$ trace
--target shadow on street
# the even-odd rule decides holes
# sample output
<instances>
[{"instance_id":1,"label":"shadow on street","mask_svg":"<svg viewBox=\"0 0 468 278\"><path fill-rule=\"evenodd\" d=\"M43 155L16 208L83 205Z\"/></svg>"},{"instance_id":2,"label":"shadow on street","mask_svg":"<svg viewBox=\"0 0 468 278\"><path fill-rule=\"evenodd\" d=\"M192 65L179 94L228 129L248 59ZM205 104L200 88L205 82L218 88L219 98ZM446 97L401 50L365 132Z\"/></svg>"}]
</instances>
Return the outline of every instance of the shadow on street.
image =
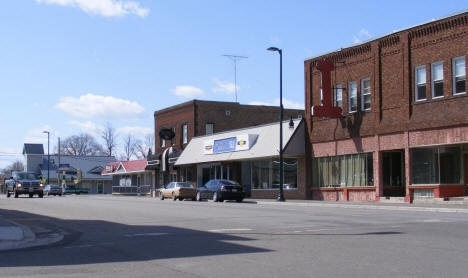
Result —
<instances>
[{"instance_id":1,"label":"shadow on street","mask_svg":"<svg viewBox=\"0 0 468 278\"><path fill-rule=\"evenodd\" d=\"M77 265L88 264L139 261L145 261L159 259L181 258L233 254L271 252L271 250L247 246L227 241L251 241L252 239L220 233L213 233L162 225L152 226L128 225L112 222L96 220L66 220L28 213L20 211L0 209L0 213L3 217L24 225L30 226L34 230L65 233L65 237L63 241L53 245L27 249L0 252L0 267Z\"/></svg>"}]
</instances>

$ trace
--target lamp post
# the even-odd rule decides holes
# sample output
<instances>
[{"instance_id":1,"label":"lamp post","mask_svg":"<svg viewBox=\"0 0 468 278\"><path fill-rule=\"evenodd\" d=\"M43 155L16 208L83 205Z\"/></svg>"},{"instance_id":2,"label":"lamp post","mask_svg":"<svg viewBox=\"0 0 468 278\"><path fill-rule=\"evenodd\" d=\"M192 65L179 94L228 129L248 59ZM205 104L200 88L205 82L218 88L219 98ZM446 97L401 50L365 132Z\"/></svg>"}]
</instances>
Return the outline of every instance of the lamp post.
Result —
<instances>
[{"instance_id":1,"label":"lamp post","mask_svg":"<svg viewBox=\"0 0 468 278\"><path fill-rule=\"evenodd\" d=\"M50 153L49 151L50 147L49 149L50 143L50 132L48 131L43 131L43 133L47 133L48 137L48 146L47 150L48 150L47 154L48 158L47 176L47 180L46 184L49 184L50 165Z\"/></svg>"},{"instance_id":2,"label":"lamp post","mask_svg":"<svg viewBox=\"0 0 468 278\"><path fill-rule=\"evenodd\" d=\"M283 183L284 185L283 176L283 143L283 113L282 92L282 49L280 49L276 47L270 47L266 50L271 51L275 51L279 53L280 57L280 148L279 152L280 166L279 168L280 174L279 195L278 193L277 201L283 202L285 200L283 192Z\"/></svg>"}]
</instances>

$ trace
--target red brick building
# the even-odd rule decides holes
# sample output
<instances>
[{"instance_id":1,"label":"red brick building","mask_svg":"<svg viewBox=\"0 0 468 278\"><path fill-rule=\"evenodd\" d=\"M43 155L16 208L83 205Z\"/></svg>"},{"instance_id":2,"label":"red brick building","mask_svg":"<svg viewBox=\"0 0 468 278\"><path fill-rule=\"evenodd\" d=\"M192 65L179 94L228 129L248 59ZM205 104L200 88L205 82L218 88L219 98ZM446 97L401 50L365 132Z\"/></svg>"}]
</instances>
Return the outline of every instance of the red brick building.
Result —
<instances>
[{"instance_id":1,"label":"red brick building","mask_svg":"<svg viewBox=\"0 0 468 278\"><path fill-rule=\"evenodd\" d=\"M157 176L156 184L161 185L165 184L171 181L189 181L195 184L202 183L207 179L213 178L217 172L225 171L222 164L215 164L205 165L208 170L205 176L202 180L197 180L197 168L195 165L184 167L174 167L174 163L190 141L192 137L206 135L279 121L279 107L273 106L251 105L244 105L234 102L205 101L199 100L193 100L161 110L154 112L155 143L155 154L148 159L148 169L156 170ZM284 109L284 119L304 117L304 110L291 109ZM169 128L174 131L175 136L170 142L163 139L159 136L159 131L163 128Z\"/></svg>"},{"instance_id":2,"label":"red brick building","mask_svg":"<svg viewBox=\"0 0 468 278\"><path fill-rule=\"evenodd\" d=\"M305 108L308 140L306 144L307 162L307 184L310 189L308 198L322 200L378 201L383 198L397 196L404 197L407 202L415 198L441 198L466 195L468 179L468 97L466 91L466 58L468 54L468 12L463 12L399 31L356 45L304 60L305 82ZM337 119L316 118L311 115L311 107L321 105L321 75L315 65L322 58L334 62L335 69L332 73L333 98L334 104L343 108L342 116Z\"/></svg>"}]
</instances>

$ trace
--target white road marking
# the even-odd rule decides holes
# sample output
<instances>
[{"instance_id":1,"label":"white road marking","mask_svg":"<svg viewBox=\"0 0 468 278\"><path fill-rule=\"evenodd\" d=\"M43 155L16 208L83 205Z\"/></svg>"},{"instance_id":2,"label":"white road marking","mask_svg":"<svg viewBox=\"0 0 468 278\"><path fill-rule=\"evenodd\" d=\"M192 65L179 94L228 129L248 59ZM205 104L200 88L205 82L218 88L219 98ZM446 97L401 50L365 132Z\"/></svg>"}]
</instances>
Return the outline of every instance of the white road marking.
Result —
<instances>
[{"instance_id":1,"label":"white road marking","mask_svg":"<svg viewBox=\"0 0 468 278\"><path fill-rule=\"evenodd\" d=\"M208 230L208 232L219 232L234 231L250 231L253 229L243 228L238 228L236 229L218 229Z\"/></svg>"},{"instance_id":2,"label":"white road marking","mask_svg":"<svg viewBox=\"0 0 468 278\"><path fill-rule=\"evenodd\" d=\"M167 235L167 233L140 233L138 234L128 234L124 236L128 237L132 237L147 236L156 236Z\"/></svg>"},{"instance_id":3,"label":"white road marking","mask_svg":"<svg viewBox=\"0 0 468 278\"><path fill-rule=\"evenodd\" d=\"M422 222L429 223L437 222L441 222L441 220L439 219L425 219L427 220L422 220Z\"/></svg>"}]
</instances>

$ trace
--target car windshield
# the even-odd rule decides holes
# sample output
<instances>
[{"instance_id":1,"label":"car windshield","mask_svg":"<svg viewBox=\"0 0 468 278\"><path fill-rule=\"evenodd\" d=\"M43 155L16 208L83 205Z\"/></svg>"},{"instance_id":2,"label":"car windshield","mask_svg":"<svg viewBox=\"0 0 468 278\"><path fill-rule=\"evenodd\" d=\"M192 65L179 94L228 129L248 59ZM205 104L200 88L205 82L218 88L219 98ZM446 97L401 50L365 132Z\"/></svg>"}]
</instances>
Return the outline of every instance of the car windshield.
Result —
<instances>
[{"instance_id":1,"label":"car windshield","mask_svg":"<svg viewBox=\"0 0 468 278\"><path fill-rule=\"evenodd\" d=\"M50 185L50 187L55 189L59 189L61 187L58 185Z\"/></svg>"},{"instance_id":2,"label":"car windshield","mask_svg":"<svg viewBox=\"0 0 468 278\"><path fill-rule=\"evenodd\" d=\"M231 185L235 186L236 185L240 185L236 182L227 180L221 180L218 182L222 185Z\"/></svg>"},{"instance_id":3,"label":"car windshield","mask_svg":"<svg viewBox=\"0 0 468 278\"><path fill-rule=\"evenodd\" d=\"M36 174L32 173L15 173L14 176L15 179L26 180L33 180L38 179L38 176Z\"/></svg>"},{"instance_id":4,"label":"car windshield","mask_svg":"<svg viewBox=\"0 0 468 278\"><path fill-rule=\"evenodd\" d=\"M177 187L182 188L193 188L193 185L189 183L177 183Z\"/></svg>"}]
</instances>

